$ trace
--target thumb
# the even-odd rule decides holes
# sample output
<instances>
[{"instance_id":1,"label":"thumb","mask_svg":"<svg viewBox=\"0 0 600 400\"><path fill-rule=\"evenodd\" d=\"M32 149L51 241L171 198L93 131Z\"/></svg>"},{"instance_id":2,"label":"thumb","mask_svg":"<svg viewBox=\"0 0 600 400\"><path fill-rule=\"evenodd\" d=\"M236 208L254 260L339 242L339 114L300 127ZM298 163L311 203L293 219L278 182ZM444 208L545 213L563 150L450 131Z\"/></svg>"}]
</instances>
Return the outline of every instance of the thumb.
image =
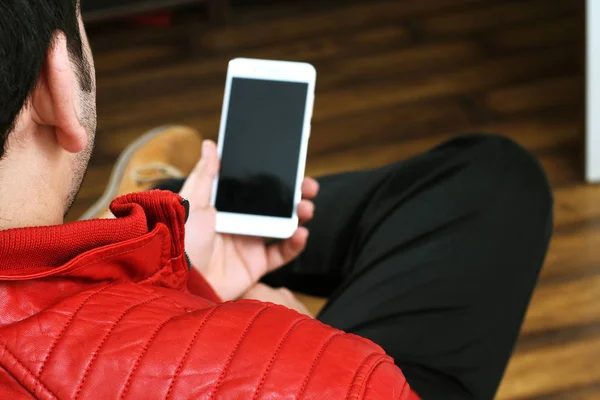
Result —
<instances>
[{"instance_id":1,"label":"thumb","mask_svg":"<svg viewBox=\"0 0 600 400\"><path fill-rule=\"evenodd\" d=\"M193 205L201 207L209 207L213 183L218 173L220 164L216 144L210 140L204 140L202 144L202 154L201 158L187 179L180 193L182 197L187 198Z\"/></svg>"}]
</instances>

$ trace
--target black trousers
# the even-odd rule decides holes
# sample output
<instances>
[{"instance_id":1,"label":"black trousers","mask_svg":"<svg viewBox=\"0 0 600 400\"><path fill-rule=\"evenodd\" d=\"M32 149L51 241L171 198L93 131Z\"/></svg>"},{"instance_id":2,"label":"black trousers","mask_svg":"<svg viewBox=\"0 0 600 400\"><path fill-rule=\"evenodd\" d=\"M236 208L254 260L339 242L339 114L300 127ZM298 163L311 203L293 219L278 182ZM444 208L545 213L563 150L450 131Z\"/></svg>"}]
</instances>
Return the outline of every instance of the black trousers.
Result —
<instances>
[{"instance_id":1,"label":"black trousers","mask_svg":"<svg viewBox=\"0 0 600 400\"><path fill-rule=\"evenodd\" d=\"M552 204L551 191L542 168L530 154L510 140L496 136L474 135L457 138L417 157L375 170L348 173L320 178L321 191L316 201L316 213L309 225L311 233L306 251L296 261L265 277L266 283L330 299L318 318L331 326L369 338L384 348L402 370L411 386L423 399L493 399L514 345L548 247L552 226Z\"/></svg>"}]
</instances>

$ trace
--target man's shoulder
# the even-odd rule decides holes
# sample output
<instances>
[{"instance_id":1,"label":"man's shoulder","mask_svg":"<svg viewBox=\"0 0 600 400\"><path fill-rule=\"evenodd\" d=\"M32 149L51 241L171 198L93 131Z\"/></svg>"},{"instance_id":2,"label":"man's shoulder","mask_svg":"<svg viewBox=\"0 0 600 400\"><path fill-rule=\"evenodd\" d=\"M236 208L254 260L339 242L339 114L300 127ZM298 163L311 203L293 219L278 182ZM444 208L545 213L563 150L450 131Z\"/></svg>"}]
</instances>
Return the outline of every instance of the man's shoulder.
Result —
<instances>
[{"instance_id":1,"label":"man's shoulder","mask_svg":"<svg viewBox=\"0 0 600 400\"><path fill-rule=\"evenodd\" d=\"M29 385L44 387L58 398L174 398L206 398L224 394L228 398L279 397L284 393L295 394L298 399L316 393L327 394L327 398L341 398L364 390L374 370L397 369L380 348L369 341L340 331L281 306L253 301L240 301L215 304L200 298L170 289L128 283L102 286L76 295L12 327L3 328L0 334L1 343L30 374ZM406 385L399 372L395 379L399 388ZM1 367L7 368L5 359L0 359ZM14 375L22 372L8 370Z\"/></svg>"}]
</instances>

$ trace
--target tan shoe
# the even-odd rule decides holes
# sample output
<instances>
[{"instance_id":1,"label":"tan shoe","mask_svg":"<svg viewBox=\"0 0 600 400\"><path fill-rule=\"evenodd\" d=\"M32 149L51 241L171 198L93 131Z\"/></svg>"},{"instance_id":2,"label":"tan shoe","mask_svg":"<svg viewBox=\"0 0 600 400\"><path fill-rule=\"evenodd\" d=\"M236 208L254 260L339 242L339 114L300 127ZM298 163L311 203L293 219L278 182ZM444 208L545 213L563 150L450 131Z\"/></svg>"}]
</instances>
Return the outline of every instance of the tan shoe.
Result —
<instances>
[{"instance_id":1,"label":"tan shoe","mask_svg":"<svg viewBox=\"0 0 600 400\"><path fill-rule=\"evenodd\" d=\"M154 129L144 134L125 149L118 159L113 169L105 192L97 202L81 216L79 220L84 220L96 218L109 218L113 216L108 209L112 200L121 195L149 190L165 179L186 177L191 172L201 155L202 138L198 132L190 128L179 126L162 126Z\"/></svg>"}]
</instances>

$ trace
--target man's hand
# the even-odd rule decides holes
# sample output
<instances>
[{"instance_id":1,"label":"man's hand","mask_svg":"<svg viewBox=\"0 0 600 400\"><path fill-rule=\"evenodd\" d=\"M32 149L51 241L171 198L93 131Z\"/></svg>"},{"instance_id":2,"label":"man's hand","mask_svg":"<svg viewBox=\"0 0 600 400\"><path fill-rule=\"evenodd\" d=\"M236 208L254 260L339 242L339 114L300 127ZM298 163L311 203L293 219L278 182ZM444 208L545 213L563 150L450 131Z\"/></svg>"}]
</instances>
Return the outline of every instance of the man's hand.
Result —
<instances>
[{"instance_id":1,"label":"man's hand","mask_svg":"<svg viewBox=\"0 0 600 400\"><path fill-rule=\"evenodd\" d=\"M302 302L297 299L291 291L286 288L275 289L267 285L261 283L257 283L242 296L243 299L248 299L259 300L263 302L268 302L284 306L291 309L314 318L314 317Z\"/></svg>"},{"instance_id":2,"label":"man's hand","mask_svg":"<svg viewBox=\"0 0 600 400\"><path fill-rule=\"evenodd\" d=\"M220 164L216 146L213 141L203 141L202 158L188 178L181 191L181 196L189 200L190 212L186 227L185 247L194 267L198 269L224 301L237 299L249 290L267 273L284 265L296 258L305 248L309 233L305 227L299 227L292 237L286 240L267 245L263 238L251 237L216 233L216 209L210 206L210 199L213 180L217 176ZM302 187L303 198L297 210L301 225L311 219L314 213L314 203L310 200L317 196L319 185L313 178L305 178Z\"/></svg>"}]
</instances>

